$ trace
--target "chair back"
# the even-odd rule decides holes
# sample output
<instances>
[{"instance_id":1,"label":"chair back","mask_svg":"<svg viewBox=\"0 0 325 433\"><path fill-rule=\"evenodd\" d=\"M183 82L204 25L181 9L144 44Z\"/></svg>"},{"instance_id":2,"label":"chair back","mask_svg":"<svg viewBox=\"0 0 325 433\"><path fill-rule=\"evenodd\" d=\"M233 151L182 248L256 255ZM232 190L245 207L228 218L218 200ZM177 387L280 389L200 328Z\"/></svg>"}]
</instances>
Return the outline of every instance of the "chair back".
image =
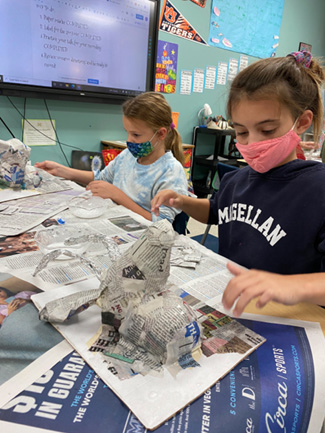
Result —
<instances>
[{"instance_id":1,"label":"chair back","mask_svg":"<svg viewBox=\"0 0 325 433\"><path fill-rule=\"evenodd\" d=\"M189 219L189 216L183 211L177 215L176 216L173 222L173 227L174 229L177 233L185 235L186 233L187 224Z\"/></svg>"},{"instance_id":2,"label":"chair back","mask_svg":"<svg viewBox=\"0 0 325 433\"><path fill-rule=\"evenodd\" d=\"M219 189L220 183L221 180L224 175L225 174L231 171L233 171L239 169L239 167L233 165L227 164L220 162L218 162L217 167L217 169L211 184L212 188L216 191Z\"/></svg>"}]
</instances>

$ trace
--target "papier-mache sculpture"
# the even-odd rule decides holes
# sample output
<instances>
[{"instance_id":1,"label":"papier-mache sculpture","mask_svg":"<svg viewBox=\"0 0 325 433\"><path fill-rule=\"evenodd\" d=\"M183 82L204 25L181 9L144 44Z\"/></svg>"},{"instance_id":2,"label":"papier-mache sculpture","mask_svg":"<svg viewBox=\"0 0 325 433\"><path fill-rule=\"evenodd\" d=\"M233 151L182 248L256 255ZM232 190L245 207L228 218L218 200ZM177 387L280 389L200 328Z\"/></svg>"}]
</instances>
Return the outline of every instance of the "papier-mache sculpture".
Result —
<instances>
[{"instance_id":1,"label":"papier-mache sculpture","mask_svg":"<svg viewBox=\"0 0 325 433\"><path fill-rule=\"evenodd\" d=\"M101 281L99 289L93 292L102 311L102 326L99 338L92 342L90 350L94 352L99 351L107 360L113 364L119 377L125 379L136 373L146 374L150 371L162 371L162 366L176 363L183 368L198 365L192 355L201 346L201 328L196 319L196 312L177 295L169 290L170 286L167 281L170 269L170 257L175 235L172 225L166 219L152 224L130 248L122 255L116 257L109 269L104 273L97 272ZM41 318L51 321L57 320L56 315L51 313L56 311L53 305L44 308L40 313ZM83 304L92 300L81 297L79 304L70 306L70 310L76 311Z\"/></svg>"},{"instance_id":2,"label":"papier-mache sculpture","mask_svg":"<svg viewBox=\"0 0 325 433\"><path fill-rule=\"evenodd\" d=\"M145 373L151 370L160 370L163 364L171 365L177 361L182 367L197 365L191 355L193 350L200 346L200 329L194 312L179 296L168 290L169 286L167 282L169 274L171 249L174 242L175 233L170 223L165 220L151 225L145 232L114 264L107 273L102 283L104 289L99 299L102 310L102 332L99 338L101 346L106 339L107 348L102 352L115 366L120 377L128 377L130 371ZM91 347L96 351L96 343ZM114 360L122 360L122 363Z\"/></svg>"},{"instance_id":3,"label":"papier-mache sculpture","mask_svg":"<svg viewBox=\"0 0 325 433\"><path fill-rule=\"evenodd\" d=\"M31 149L19 140L15 138L6 141L0 140L0 180L4 181L11 187L20 186L24 183L25 175L26 165L29 159Z\"/></svg>"}]
</instances>

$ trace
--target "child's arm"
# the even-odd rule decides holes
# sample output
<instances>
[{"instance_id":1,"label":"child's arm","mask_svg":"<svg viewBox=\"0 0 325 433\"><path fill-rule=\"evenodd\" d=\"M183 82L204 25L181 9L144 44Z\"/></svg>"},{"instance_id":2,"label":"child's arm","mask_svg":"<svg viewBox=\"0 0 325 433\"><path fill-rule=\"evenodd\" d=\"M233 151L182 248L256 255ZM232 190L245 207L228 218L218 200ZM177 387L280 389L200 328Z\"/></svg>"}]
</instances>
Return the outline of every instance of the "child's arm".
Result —
<instances>
[{"instance_id":1,"label":"child's arm","mask_svg":"<svg viewBox=\"0 0 325 433\"><path fill-rule=\"evenodd\" d=\"M261 308L271 301L282 303L286 305L293 305L300 302L307 302L321 305L325 305L325 273L302 274L292 275L283 275L262 271L244 269L232 263L228 263L226 267L235 275L228 284L224 293L222 301L225 309L231 309L235 301L238 300L233 312L235 317L239 317L249 302L254 298L258 297L256 304L256 308Z\"/></svg>"},{"instance_id":2,"label":"child's arm","mask_svg":"<svg viewBox=\"0 0 325 433\"><path fill-rule=\"evenodd\" d=\"M151 213L140 206L136 203L127 195L120 189L112 184L105 181L92 181L87 185L86 189L91 191L94 196L98 196L104 198L109 198L119 205L121 205L151 221L152 217Z\"/></svg>"},{"instance_id":3,"label":"child's arm","mask_svg":"<svg viewBox=\"0 0 325 433\"><path fill-rule=\"evenodd\" d=\"M155 213L155 215L159 216L159 207L162 205L170 206L175 208L180 209L186 213L186 214L203 223L207 223L208 221L210 206L209 199L199 199L183 195L178 194L171 190L163 190L156 195L151 202L151 211Z\"/></svg>"},{"instance_id":4,"label":"child's arm","mask_svg":"<svg viewBox=\"0 0 325 433\"><path fill-rule=\"evenodd\" d=\"M60 164L53 161L44 161L42 162L38 162L34 164L35 167L42 169L46 171L55 176L61 177L81 184L86 185L94 179L94 175L92 171L87 171L70 168Z\"/></svg>"}]
</instances>

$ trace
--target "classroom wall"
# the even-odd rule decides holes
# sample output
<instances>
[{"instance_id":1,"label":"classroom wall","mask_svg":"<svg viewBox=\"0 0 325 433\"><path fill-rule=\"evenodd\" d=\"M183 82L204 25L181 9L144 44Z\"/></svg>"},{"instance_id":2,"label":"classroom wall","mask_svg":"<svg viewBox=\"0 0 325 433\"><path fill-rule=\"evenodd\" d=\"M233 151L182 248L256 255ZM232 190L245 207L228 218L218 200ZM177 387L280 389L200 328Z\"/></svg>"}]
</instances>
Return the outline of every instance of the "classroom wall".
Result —
<instances>
[{"instance_id":1,"label":"classroom wall","mask_svg":"<svg viewBox=\"0 0 325 433\"><path fill-rule=\"evenodd\" d=\"M126 138L122 122L122 110L120 105L46 100L52 118L55 119L58 137L62 144L62 148L70 162L72 148L93 151L101 150L100 142L104 139L117 140L122 140ZM159 31L159 39L178 44L178 58L177 89L175 94L171 94L166 97L173 110L180 113L178 128L184 143L191 143L193 127L198 124L198 112L206 101L211 107L214 115L225 115L225 104L228 86L216 85L215 89L189 95L179 95L179 84L180 70L185 69L204 68L208 65L217 66L219 61L228 62L230 57L239 59L241 54L193 42ZM313 56L325 57L325 28L324 24L325 8L325 3L318 0L285 0L279 43L276 55L281 57L292 51L298 50L299 42L311 43ZM29 98L25 99L15 97L11 98L15 108L6 97L0 95L0 115L17 137L22 139L22 117L20 113L25 113L25 117L29 119L48 119L48 113L43 100ZM208 42L211 0L207 0L205 8L201 8L191 1L171 0L173 4L203 38ZM32 146L31 159L32 164L45 159L51 159L61 163L66 164L61 148L58 144L51 146ZM0 138L4 140L12 138L5 127L0 122ZM249 57L249 64L258 59Z\"/></svg>"}]
</instances>

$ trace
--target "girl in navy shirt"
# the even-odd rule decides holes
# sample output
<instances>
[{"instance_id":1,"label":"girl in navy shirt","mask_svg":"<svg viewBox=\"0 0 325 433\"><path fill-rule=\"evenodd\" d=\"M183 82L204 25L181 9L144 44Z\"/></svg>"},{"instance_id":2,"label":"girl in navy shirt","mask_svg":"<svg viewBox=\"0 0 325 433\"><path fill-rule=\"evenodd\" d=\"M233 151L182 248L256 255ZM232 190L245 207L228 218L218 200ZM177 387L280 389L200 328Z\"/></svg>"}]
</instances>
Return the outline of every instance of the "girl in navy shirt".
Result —
<instances>
[{"instance_id":1,"label":"girl in navy shirt","mask_svg":"<svg viewBox=\"0 0 325 433\"><path fill-rule=\"evenodd\" d=\"M324 72L317 61L307 52L295 52L283 58L268 58L255 62L237 75L231 86L227 107L236 132L237 148L248 163L247 167L227 173L221 180L219 191L210 199L197 199L178 194L171 190L159 192L152 202L152 210L158 213L161 203L179 208L200 222L219 225L219 253L244 267L285 274L307 273L325 271L325 166L319 162L298 160L296 154L296 148L302 134L313 124L314 138L317 142L323 119L323 110L320 87L324 79Z\"/></svg>"}]
</instances>

